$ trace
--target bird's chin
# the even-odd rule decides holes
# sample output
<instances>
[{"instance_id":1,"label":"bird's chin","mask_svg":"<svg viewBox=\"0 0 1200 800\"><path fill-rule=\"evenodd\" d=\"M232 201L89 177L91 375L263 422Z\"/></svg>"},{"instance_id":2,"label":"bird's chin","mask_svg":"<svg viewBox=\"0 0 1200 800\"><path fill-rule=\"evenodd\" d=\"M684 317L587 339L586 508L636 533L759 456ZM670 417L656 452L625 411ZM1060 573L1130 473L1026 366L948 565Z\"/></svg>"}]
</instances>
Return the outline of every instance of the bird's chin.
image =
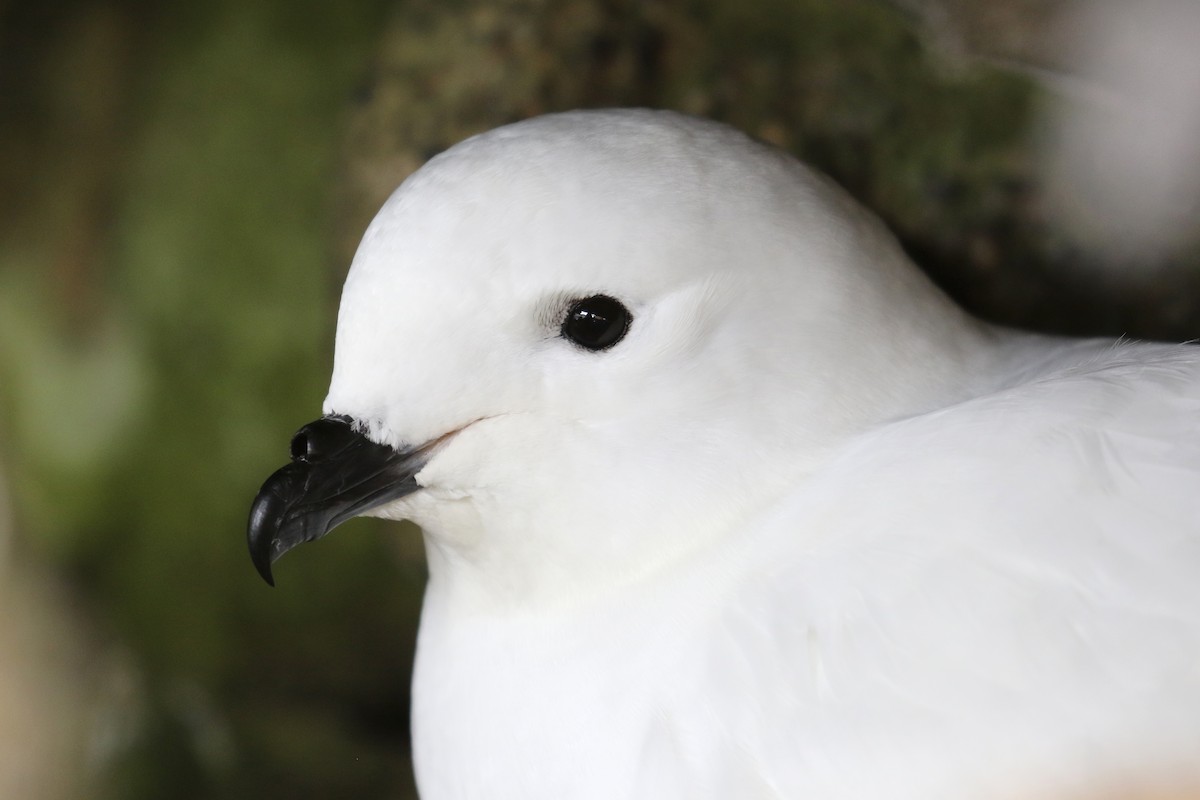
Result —
<instances>
[{"instance_id":1,"label":"bird's chin","mask_svg":"<svg viewBox=\"0 0 1200 800\"><path fill-rule=\"evenodd\" d=\"M480 542L485 534L484 516L481 512L473 494L464 490L432 486L377 511L384 512L377 515L387 519L408 521L418 526L427 538L453 550L472 547Z\"/></svg>"},{"instance_id":2,"label":"bird's chin","mask_svg":"<svg viewBox=\"0 0 1200 800\"><path fill-rule=\"evenodd\" d=\"M418 490L417 494L394 501L372 509L361 516L396 521L417 521L413 518L420 513L413 507L421 504L414 502L422 492Z\"/></svg>"}]
</instances>

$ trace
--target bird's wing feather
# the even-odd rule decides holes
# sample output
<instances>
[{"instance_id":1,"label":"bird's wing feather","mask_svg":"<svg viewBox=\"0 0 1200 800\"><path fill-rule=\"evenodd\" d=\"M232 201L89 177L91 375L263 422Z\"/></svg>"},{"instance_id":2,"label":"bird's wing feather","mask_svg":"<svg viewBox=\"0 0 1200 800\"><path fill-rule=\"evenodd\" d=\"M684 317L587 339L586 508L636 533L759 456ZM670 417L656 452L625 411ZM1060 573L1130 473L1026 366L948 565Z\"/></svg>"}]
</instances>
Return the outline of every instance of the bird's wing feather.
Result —
<instances>
[{"instance_id":1,"label":"bird's wing feather","mask_svg":"<svg viewBox=\"0 0 1200 800\"><path fill-rule=\"evenodd\" d=\"M704 738L705 724L678 722L679 747L713 772L723 761L707 748L736 748L739 774L751 760L779 796L864 797L997 797L1085 789L1089 780L1136 779L1138 771L1175 770L1200 753L1200 348L1125 345L1100 357L1050 368L1031 380L954 407L890 424L863 436L784 503L758 530L746 552L767 553L730 570L728 554L713 568L739 575L702 636L705 655L679 670L678 697L702 695L714 718L728 720L722 743Z\"/></svg>"}]
</instances>

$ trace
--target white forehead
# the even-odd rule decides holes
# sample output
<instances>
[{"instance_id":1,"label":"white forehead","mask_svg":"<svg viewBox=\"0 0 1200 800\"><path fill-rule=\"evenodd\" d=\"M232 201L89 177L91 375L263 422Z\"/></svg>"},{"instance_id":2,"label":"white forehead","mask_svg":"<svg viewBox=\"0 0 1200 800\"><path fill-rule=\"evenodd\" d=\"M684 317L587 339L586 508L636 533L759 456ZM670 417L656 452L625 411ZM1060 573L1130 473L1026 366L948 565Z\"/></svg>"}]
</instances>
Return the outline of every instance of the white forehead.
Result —
<instances>
[{"instance_id":1,"label":"white forehead","mask_svg":"<svg viewBox=\"0 0 1200 800\"><path fill-rule=\"evenodd\" d=\"M635 292L659 290L706 267L704 251L713 253L712 262L726 262L715 251L730 240L779 235L778 214L787 213L793 229L805 213L828 215L828 208L819 197L827 190L799 164L725 126L663 111L622 110L574 112L547 116L507 126L467 140L433 159L404 183L385 204L365 234L350 277L351 282L379 272L404 274L406 282L423 273L422 282L440 283L459 278L479 284L498 279L521 284L523 274L541 284L558 281L566 288L599 280L598 270Z\"/></svg>"}]
</instances>

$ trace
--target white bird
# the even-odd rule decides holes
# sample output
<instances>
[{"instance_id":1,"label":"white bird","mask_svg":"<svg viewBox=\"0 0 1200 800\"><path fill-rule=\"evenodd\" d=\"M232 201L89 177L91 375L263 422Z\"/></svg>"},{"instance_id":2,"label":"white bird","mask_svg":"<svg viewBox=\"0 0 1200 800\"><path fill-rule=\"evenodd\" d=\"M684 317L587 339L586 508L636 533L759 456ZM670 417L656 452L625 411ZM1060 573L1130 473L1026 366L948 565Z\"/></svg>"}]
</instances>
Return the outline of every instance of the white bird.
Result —
<instances>
[{"instance_id":1,"label":"white bird","mask_svg":"<svg viewBox=\"0 0 1200 800\"><path fill-rule=\"evenodd\" d=\"M367 230L344 286L327 414L293 439L293 462L268 479L252 511L249 546L265 578L278 555L357 513L414 520L425 535L430 566L413 683L414 753L419 790L426 800L469 798L837 798L905 800L1092 797L1096 791L1200 778L1200 350L1191 346L1050 338L995 328L962 312L910 263L885 227L829 182L785 154L721 125L664 111L618 110L552 114L476 136L437 156L396 190Z\"/></svg>"}]
</instances>

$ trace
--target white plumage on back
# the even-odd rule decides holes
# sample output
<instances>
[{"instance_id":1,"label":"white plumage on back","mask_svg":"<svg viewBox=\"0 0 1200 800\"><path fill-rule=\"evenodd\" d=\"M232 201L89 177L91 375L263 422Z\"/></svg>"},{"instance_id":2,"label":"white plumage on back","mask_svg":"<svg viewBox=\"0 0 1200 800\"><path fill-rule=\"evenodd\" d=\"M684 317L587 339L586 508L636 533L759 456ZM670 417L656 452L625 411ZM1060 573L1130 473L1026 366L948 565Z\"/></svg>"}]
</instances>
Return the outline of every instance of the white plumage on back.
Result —
<instances>
[{"instance_id":1,"label":"white plumage on back","mask_svg":"<svg viewBox=\"0 0 1200 800\"><path fill-rule=\"evenodd\" d=\"M1200 778L1200 358L1195 347L1050 339L995 329L960 312L909 263L886 230L834 187L788 157L720 126L665 112L605 111L548 116L475 137L436 158L397 190L368 230L345 286L327 413L351 415L376 442L410 446L439 441L414 493L373 512L420 523L431 567L414 684L414 745L423 798L997 798L1078 796L1110 783ZM559 333L572 302L597 294L618 299L633 315L627 334L609 350L587 351Z\"/></svg>"}]
</instances>

